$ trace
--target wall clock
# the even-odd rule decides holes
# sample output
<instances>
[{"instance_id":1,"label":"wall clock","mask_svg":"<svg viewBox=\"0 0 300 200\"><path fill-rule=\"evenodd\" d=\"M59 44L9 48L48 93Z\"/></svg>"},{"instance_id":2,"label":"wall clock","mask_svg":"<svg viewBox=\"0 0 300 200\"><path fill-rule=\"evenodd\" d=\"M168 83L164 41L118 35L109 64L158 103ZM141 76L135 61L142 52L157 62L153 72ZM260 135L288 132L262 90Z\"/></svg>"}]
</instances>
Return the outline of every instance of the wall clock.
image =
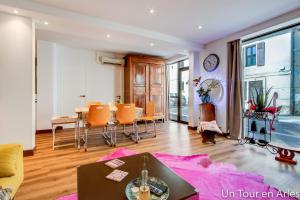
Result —
<instances>
[{"instance_id":1,"label":"wall clock","mask_svg":"<svg viewBox=\"0 0 300 200\"><path fill-rule=\"evenodd\" d=\"M215 70L218 66L219 65L219 61L220 61L218 56L215 54L211 54L207 56L203 62L203 66L206 71L211 72Z\"/></svg>"}]
</instances>

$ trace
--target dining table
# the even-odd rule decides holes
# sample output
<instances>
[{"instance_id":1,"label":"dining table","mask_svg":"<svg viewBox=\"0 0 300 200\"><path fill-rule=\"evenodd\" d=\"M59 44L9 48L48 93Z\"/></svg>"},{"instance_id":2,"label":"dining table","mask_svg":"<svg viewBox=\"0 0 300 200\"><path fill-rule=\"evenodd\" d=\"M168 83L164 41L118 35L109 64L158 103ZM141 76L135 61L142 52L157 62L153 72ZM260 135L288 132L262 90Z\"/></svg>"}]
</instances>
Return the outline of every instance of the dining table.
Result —
<instances>
[{"instance_id":1,"label":"dining table","mask_svg":"<svg viewBox=\"0 0 300 200\"><path fill-rule=\"evenodd\" d=\"M89 109L89 107L87 106L83 106L81 107L77 107L75 108L75 112L77 115L77 128L78 126L77 135L77 148L80 149L81 134L81 130L80 121L84 127L86 115L88 113ZM110 115L109 124L114 124L116 121L116 116L115 114L118 109L115 105L111 104L109 104ZM135 107L136 118L139 118L143 116L144 114L144 109L140 107Z\"/></svg>"}]
</instances>

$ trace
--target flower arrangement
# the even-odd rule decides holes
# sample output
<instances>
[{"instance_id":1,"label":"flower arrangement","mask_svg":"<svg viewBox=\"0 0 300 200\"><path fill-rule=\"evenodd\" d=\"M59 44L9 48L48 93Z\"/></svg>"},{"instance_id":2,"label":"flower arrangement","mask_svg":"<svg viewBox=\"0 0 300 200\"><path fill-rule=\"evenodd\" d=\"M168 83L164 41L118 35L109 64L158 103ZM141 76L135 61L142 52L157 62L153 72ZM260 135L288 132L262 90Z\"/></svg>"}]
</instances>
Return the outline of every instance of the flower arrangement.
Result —
<instances>
[{"instance_id":1,"label":"flower arrangement","mask_svg":"<svg viewBox=\"0 0 300 200\"><path fill-rule=\"evenodd\" d=\"M217 80L212 80L212 82L204 88L200 83L201 77L198 78L193 80L195 87L197 87L196 93L197 92L200 99L201 99L202 103L210 103L211 101L210 93L212 89L216 87L219 83Z\"/></svg>"},{"instance_id":2,"label":"flower arrangement","mask_svg":"<svg viewBox=\"0 0 300 200\"><path fill-rule=\"evenodd\" d=\"M199 87L197 90L197 92L199 96L200 100L201 98L202 103L210 103L211 99L210 101L210 97L209 93L211 90L210 88L204 89L203 87Z\"/></svg>"}]
</instances>

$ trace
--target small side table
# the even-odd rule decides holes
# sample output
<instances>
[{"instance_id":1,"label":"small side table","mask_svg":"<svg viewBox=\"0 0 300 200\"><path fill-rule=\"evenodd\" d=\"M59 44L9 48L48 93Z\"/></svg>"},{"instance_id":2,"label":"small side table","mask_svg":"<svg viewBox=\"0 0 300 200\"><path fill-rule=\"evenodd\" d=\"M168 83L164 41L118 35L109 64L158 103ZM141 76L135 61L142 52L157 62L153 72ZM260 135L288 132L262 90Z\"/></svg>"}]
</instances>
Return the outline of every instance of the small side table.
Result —
<instances>
[{"instance_id":1,"label":"small side table","mask_svg":"<svg viewBox=\"0 0 300 200\"><path fill-rule=\"evenodd\" d=\"M75 125L75 149L77 146L77 140L80 139L78 131L78 125L79 127L78 121L78 117L76 116L61 116L57 117L53 117L51 121L52 122L52 126L53 144L53 150L56 149L54 148L59 146L55 146L55 141L56 127L60 125L73 124Z\"/></svg>"},{"instance_id":2,"label":"small side table","mask_svg":"<svg viewBox=\"0 0 300 200\"><path fill-rule=\"evenodd\" d=\"M199 133L201 133L202 137L202 143L207 143L205 142L209 141L215 144L215 138L216 132L214 131L205 130L203 131L200 126L201 121L207 121L207 122L216 120L215 107L212 103L204 103L199 105L199 109L200 113L199 121L197 129L198 134Z\"/></svg>"}]
</instances>

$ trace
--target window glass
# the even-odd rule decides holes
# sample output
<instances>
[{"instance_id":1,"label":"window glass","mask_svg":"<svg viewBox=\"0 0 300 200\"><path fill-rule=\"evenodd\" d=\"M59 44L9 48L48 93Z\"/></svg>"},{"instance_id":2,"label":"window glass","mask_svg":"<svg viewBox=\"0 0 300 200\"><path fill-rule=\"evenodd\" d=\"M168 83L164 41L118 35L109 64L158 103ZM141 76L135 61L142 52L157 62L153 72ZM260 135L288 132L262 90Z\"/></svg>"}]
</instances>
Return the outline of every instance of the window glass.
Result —
<instances>
[{"instance_id":1,"label":"window glass","mask_svg":"<svg viewBox=\"0 0 300 200\"><path fill-rule=\"evenodd\" d=\"M246 60L246 67L251 66L257 65L256 64L256 45L251 45L253 46L246 47L246 56L245 54Z\"/></svg>"}]
</instances>

